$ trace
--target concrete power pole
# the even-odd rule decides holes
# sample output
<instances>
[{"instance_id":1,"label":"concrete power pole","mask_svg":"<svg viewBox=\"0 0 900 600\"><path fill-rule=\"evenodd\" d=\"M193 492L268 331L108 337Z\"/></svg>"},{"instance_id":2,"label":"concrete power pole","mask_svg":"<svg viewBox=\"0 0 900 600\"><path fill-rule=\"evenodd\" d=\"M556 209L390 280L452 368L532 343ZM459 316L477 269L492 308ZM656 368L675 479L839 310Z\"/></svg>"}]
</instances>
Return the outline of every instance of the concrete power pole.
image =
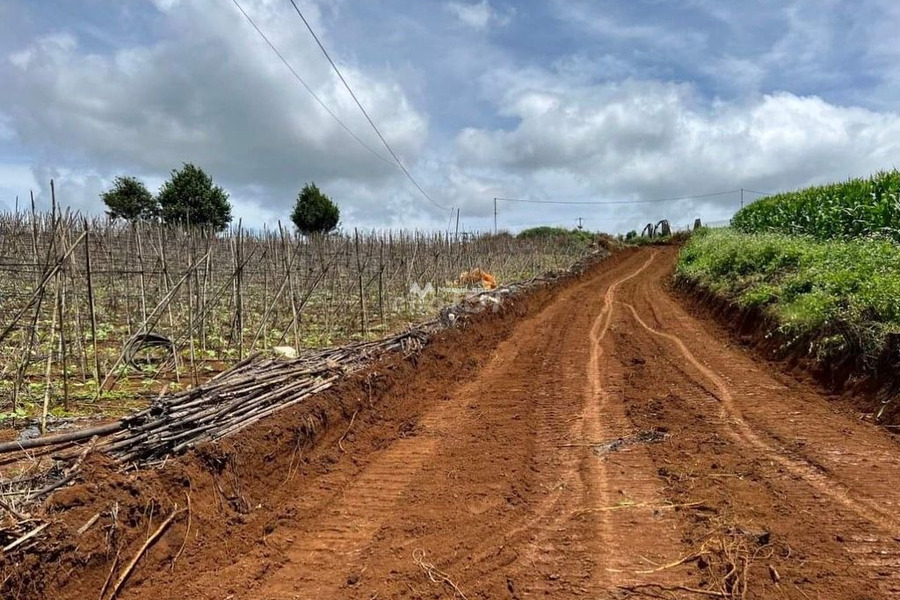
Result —
<instances>
[{"instance_id":1,"label":"concrete power pole","mask_svg":"<svg viewBox=\"0 0 900 600\"><path fill-rule=\"evenodd\" d=\"M494 233L496 236L497 232L497 199L495 196L494 201Z\"/></svg>"}]
</instances>

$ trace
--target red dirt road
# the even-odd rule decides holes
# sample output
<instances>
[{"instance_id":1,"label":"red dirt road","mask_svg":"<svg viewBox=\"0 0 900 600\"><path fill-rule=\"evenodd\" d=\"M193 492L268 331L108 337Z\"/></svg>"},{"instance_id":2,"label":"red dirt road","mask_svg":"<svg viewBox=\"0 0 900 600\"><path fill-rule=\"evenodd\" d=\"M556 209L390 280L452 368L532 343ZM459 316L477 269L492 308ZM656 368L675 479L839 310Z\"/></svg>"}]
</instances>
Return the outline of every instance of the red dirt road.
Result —
<instances>
[{"instance_id":1,"label":"red dirt road","mask_svg":"<svg viewBox=\"0 0 900 600\"><path fill-rule=\"evenodd\" d=\"M553 598L886 598L900 595L900 449L894 439L810 386L780 374L738 346L717 325L697 319L665 290L678 250L664 246L623 254L568 285L540 310L521 318L486 358L460 370L460 380L430 394L398 433L395 421L358 418L351 435L326 439L329 468L303 471L269 511L262 534L254 538L237 522L232 531L188 549L175 568L137 574L120 597L126 600L176 598L224 599ZM68 587L67 596L96 597L98 590ZM180 538L161 551L177 551Z\"/></svg>"}]
</instances>

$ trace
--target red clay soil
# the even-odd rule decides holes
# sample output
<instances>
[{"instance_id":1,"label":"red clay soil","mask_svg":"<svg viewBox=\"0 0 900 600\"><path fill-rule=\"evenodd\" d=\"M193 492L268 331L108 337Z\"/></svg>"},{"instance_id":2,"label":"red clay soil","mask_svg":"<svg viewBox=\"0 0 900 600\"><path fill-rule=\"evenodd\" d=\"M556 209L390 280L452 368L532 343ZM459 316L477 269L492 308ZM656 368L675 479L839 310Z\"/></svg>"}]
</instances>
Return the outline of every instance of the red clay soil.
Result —
<instances>
[{"instance_id":1,"label":"red clay soil","mask_svg":"<svg viewBox=\"0 0 900 600\"><path fill-rule=\"evenodd\" d=\"M792 338L781 332L778 321L759 307L745 307L700 284L681 281L674 289L679 299L693 312L695 317L724 323L731 334L743 345L752 346L758 354L777 364L773 366L800 379L810 379L840 397L843 402L877 418L878 423L894 428L900 424L900 404L896 401L900 393L900 379L896 376L900 365L900 338L892 336L881 352L880 358L874 360L862 350L852 348L826 357L817 355L815 348L825 332L813 332L801 339Z\"/></svg>"},{"instance_id":2,"label":"red clay soil","mask_svg":"<svg viewBox=\"0 0 900 600\"><path fill-rule=\"evenodd\" d=\"M395 361L323 398L315 410L292 411L160 470L122 476L95 464L96 479L52 497L61 544L10 575L9 597L63 599L106 597L142 544L179 505L177 515L123 583L119 597L128 600L197 599L578 598L884 598L900 596L900 491L900 449L892 437L809 385L779 373L731 341L722 328L694 317L665 290L678 250L664 246L620 253L559 289L539 292L502 315L445 334L415 362ZM101 518L82 535L71 532L102 510ZM313 445L304 442L316 428L324 431Z\"/></svg>"}]
</instances>

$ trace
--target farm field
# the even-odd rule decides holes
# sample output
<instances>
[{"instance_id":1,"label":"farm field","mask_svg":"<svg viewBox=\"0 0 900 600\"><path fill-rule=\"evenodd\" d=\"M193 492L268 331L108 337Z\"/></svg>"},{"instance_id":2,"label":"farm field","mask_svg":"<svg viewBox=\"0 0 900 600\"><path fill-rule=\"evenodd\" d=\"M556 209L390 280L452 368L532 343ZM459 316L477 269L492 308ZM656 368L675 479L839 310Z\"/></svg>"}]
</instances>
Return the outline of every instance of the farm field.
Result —
<instances>
[{"instance_id":1,"label":"farm field","mask_svg":"<svg viewBox=\"0 0 900 600\"><path fill-rule=\"evenodd\" d=\"M567 267L584 254L588 242L549 236L525 239L512 236L355 232L308 241L291 230L249 232L237 227L220 234L153 224L112 224L105 220L85 221L73 214L15 214L0 218L0 417L9 424L11 419L123 414L145 405L152 398L192 387L256 353L270 354L274 346L301 352L361 340L377 339L426 319L470 292L457 281L460 273L478 266L503 283L529 279L544 272ZM162 343L147 348L127 343L142 331L162 335Z\"/></svg>"},{"instance_id":2,"label":"farm field","mask_svg":"<svg viewBox=\"0 0 900 600\"><path fill-rule=\"evenodd\" d=\"M779 374L771 365L729 342L729 333L686 310L667 288L679 249L662 246L621 251L565 285L535 293L510 316L498 316L436 339L415 362L382 367L376 389L363 382L343 389L341 399L367 389L356 413L324 434L319 444L298 451L291 433L305 417L302 408L286 410L279 419L248 430L206 452L174 460L166 470L117 475L96 464L99 487L77 485L50 499L50 506L73 532L98 512L100 526L80 540L76 570L47 570L42 588L33 580L14 591L22 598L78 598L97 595L110 571L107 502L140 515L150 497L158 517L134 522L135 542L114 552L128 558L168 514L175 519L133 573L121 598L437 598L554 597L888 598L900 591L895 482L900 475L897 441L811 385ZM183 510L189 494L190 520Z\"/></svg>"}]
</instances>

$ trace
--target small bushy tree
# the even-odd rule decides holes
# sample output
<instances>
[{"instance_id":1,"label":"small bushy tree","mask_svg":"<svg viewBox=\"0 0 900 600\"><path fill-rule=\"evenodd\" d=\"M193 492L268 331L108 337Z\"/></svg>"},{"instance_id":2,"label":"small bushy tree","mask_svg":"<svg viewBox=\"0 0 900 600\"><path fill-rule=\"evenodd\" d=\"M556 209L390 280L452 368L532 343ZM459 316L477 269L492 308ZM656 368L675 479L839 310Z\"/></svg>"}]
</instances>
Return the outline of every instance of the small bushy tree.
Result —
<instances>
[{"instance_id":1,"label":"small bushy tree","mask_svg":"<svg viewBox=\"0 0 900 600\"><path fill-rule=\"evenodd\" d=\"M337 205L326 195L322 193L314 183L305 185L298 195L291 216L292 221L300 232L306 235L324 234L335 230L339 222L340 211Z\"/></svg>"},{"instance_id":2,"label":"small bushy tree","mask_svg":"<svg viewBox=\"0 0 900 600\"><path fill-rule=\"evenodd\" d=\"M117 219L123 219L131 222L152 219L159 215L159 206L157 201L142 182L138 178L127 176L120 176L115 178L112 188L101 194L101 199L107 207L107 213L110 218Z\"/></svg>"},{"instance_id":3,"label":"small bushy tree","mask_svg":"<svg viewBox=\"0 0 900 600\"><path fill-rule=\"evenodd\" d=\"M159 191L158 198L162 219L168 224L189 224L193 226L210 227L216 231L223 231L232 220L231 209L227 193L223 188L214 185L211 178L200 168L186 162L181 170L173 170L171 179L163 184Z\"/></svg>"}]
</instances>

